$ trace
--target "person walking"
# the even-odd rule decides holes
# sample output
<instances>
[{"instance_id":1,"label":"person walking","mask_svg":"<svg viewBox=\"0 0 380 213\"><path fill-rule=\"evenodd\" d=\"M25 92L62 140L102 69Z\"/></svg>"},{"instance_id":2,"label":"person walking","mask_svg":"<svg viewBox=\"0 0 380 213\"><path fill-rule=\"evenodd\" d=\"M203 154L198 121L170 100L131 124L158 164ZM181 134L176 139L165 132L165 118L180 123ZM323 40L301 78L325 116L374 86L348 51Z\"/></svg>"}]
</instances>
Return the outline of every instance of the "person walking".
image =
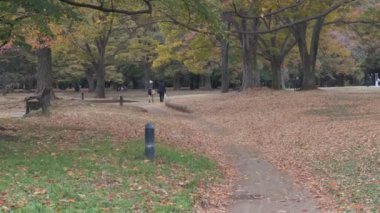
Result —
<instances>
[{"instance_id":1,"label":"person walking","mask_svg":"<svg viewBox=\"0 0 380 213\"><path fill-rule=\"evenodd\" d=\"M158 84L158 91L160 98L160 102L163 102L164 101L165 93L166 95L166 90L165 83L161 80Z\"/></svg>"},{"instance_id":2,"label":"person walking","mask_svg":"<svg viewBox=\"0 0 380 213\"><path fill-rule=\"evenodd\" d=\"M153 93L153 82L154 81L150 80L147 86L148 96L148 100L149 104L151 101L152 103L154 102Z\"/></svg>"}]
</instances>

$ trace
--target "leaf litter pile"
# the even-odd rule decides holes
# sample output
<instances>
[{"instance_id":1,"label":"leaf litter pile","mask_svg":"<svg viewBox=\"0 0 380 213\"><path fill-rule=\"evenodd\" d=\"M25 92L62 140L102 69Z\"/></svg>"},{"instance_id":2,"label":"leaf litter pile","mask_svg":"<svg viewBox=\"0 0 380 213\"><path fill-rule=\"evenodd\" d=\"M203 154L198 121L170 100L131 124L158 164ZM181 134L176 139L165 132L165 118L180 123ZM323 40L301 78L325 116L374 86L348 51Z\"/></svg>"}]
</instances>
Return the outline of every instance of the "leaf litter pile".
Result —
<instances>
[{"instance_id":1,"label":"leaf litter pile","mask_svg":"<svg viewBox=\"0 0 380 213\"><path fill-rule=\"evenodd\" d=\"M233 143L246 147L288 174L298 183L311 191L323 210L327 211L340 210L370 211L380 209L380 128L378 122L380 115L376 110L380 104L380 93L372 92L350 92L328 91L295 92L275 91L260 89L239 93L220 94L188 99L178 99L176 103L185 105L194 113L188 114L160 108L156 113L148 113L129 106L120 107L113 105L91 104L74 101L59 100L49 116L34 116L19 120L2 119L3 134L16 137L24 132L31 138L44 138L48 141L58 141L59 149L69 149L79 142L97 135L109 134L112 138L113 143L122 143L128 140L143 138L145 122L154 121L158 141L172 147L206 155L216 161L225 181L200 182L194 195L195 199L193 210L201 212L228 212L229 198L234 184L237 180L237 170L228 158L224 144ZM0 206L3 199L7 195L0 195Z\"/></svg>"}]
</instances>

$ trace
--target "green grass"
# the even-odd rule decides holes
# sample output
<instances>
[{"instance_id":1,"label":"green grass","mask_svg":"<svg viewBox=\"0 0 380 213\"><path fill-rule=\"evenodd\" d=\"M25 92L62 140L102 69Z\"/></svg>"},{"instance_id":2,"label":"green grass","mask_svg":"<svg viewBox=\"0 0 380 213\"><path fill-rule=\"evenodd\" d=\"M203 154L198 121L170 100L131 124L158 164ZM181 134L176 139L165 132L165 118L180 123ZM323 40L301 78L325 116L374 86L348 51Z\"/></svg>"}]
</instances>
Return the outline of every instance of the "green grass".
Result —
<instances>
[{"instance_id":1,"label":"green grass","mask_svg":"<svg viewBox=\"0 0 380 213\"><path fill-rule=\"evenodd\" d=\"M0 211L27 212L102 212L107 211L120 212L137 210L159 212L182 212L191 211L195 201L197 188L201 183L207 184L211 181L218 181L220 176L214 163L205 157L177 151L158 144L156 148L156 158L154 162L146 161L144 155L144 143L140 141L120 143L113 143L110 137L106 137L100 140L83 141L80 145L64 149L57 147L54 143L32 142L24 141L20 139L13 141L0 140Z\"/></svg>"},{"instance_id":2,"label":"green grass","mask_svg":"<svg viewBox=\"0 0 380 213\"><path fill-rule=\"evenodd\" d=\"M377 212L380 208L380 146L373 154L363 155L365 152L359 145L357 148L348 152L338 154L333 158L318 162L315 166L316 171L321 175L321 178L325 180L325 185L334 196L340 205L347 211L360 211Z\"/></svg>"}]
</instances>

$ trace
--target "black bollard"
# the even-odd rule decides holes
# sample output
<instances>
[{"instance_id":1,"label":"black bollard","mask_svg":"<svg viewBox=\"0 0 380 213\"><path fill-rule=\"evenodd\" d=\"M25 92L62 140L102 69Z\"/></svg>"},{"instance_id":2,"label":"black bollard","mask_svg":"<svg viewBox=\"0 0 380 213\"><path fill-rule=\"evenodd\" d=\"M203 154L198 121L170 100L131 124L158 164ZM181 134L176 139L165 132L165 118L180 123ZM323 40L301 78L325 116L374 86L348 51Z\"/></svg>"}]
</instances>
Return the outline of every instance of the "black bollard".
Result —
<instances>
[{"instance_id":1,"label":"black bollard","mask_svg":"<svg viewBox=\"0 0 380 213\"><path fill-rule=\"evenodd\" d=\"M123 106L123 96L120 96L120 106Z\"/></svg>"},{"instance_id":2,"label":"black bollard","mask_svg":"<svg viewBox=\"0 0 380 213\"><path fill-rule=\"evenodd\" d=\"M84 100L84 93L82 91L81 95L81 99Z\"/></svg>"},{"instance_id":3,"label":"black bollard","mask_svg":"<svg viewBox=\"0 0 380 213\"><path fill-rule=\"evenodd\" d=\"M145 154L147 158L151 161L154 160L155 149L154 140L154 125L151 123L147 123L145 126Z\"/></svg>"}]
</instances>

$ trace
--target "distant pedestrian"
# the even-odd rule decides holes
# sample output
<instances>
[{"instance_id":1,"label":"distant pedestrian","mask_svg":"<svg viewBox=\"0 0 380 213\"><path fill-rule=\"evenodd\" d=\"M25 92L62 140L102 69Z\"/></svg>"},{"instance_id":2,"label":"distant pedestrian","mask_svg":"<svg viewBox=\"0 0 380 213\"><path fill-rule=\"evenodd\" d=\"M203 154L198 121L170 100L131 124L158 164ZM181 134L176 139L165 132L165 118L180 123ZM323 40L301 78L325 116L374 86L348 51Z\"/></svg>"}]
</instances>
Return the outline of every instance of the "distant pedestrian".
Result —
<instances>
[{"instance_id":1,"label":"distant pedestrian","mask_svg":"<svg viewBox=\"0 0 380 213\"><path fill-rule=\"evenodd\" d=\"M164 101L165 93L166 95L166 90L165 83L161 80L158 84L158 91L160 98L160 102L163 102Z\"/></svg>"},{"instance_id":2,"label":"distant pedestrian","mask_svg":"<svg viewBox=\"0 0 380 213\"><path fill-rule=\"evenodd\" d=\"M151 101L153 104L154 100L153 96L154 92L153 87L153 82L154 81L150 80L147 86L148 96L148 100L149 104Z\"/></svg>"}]
</instances>

